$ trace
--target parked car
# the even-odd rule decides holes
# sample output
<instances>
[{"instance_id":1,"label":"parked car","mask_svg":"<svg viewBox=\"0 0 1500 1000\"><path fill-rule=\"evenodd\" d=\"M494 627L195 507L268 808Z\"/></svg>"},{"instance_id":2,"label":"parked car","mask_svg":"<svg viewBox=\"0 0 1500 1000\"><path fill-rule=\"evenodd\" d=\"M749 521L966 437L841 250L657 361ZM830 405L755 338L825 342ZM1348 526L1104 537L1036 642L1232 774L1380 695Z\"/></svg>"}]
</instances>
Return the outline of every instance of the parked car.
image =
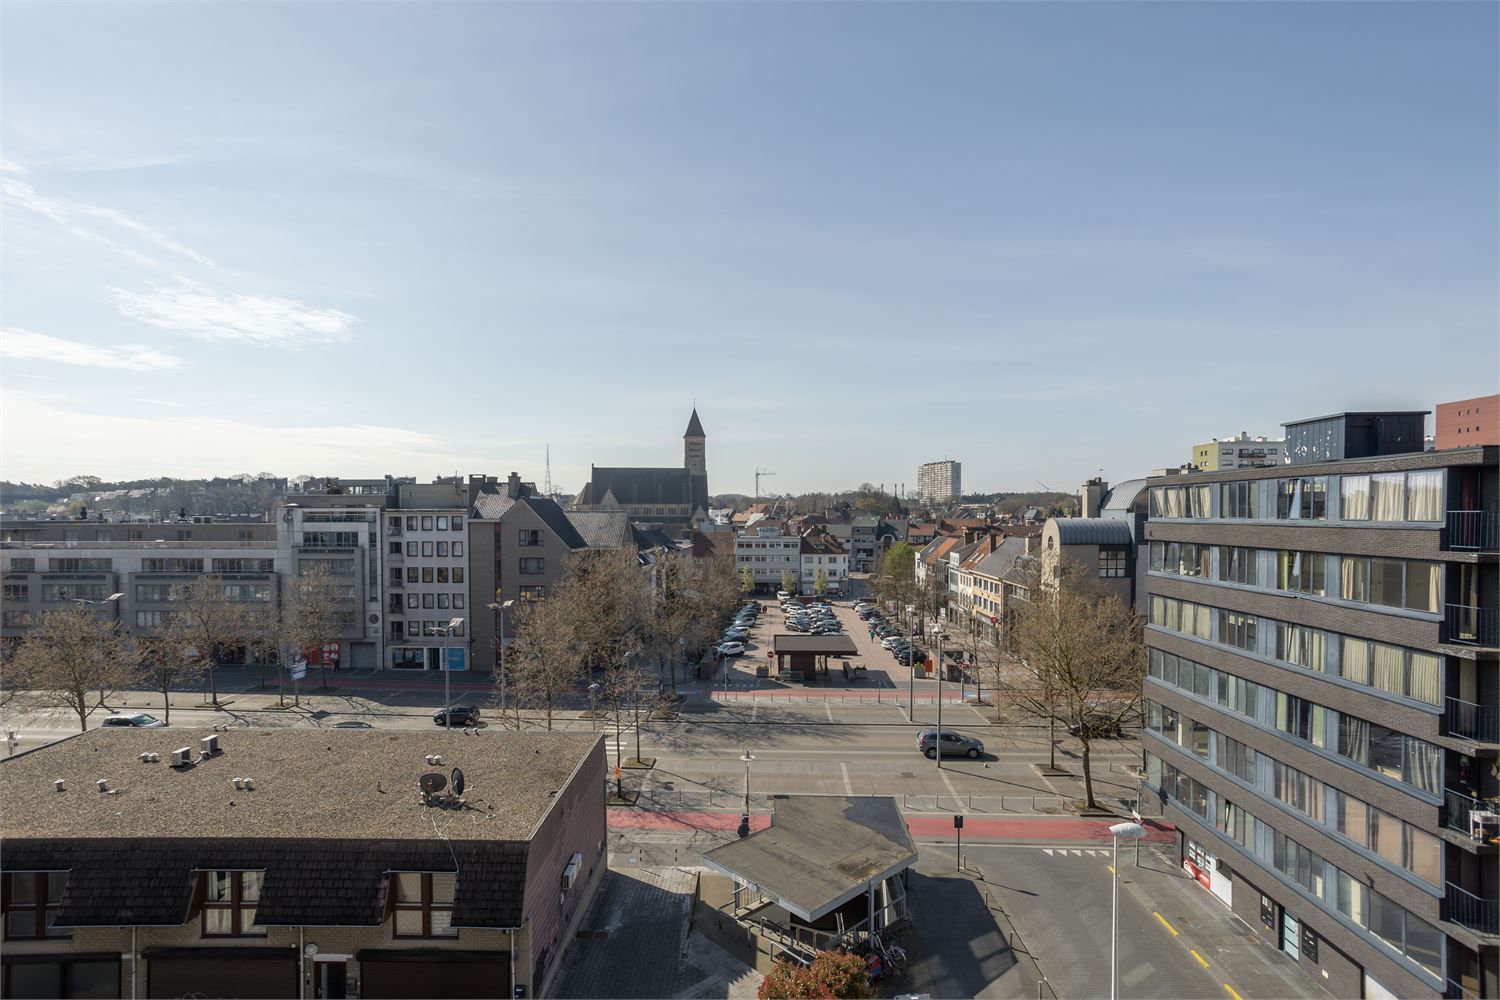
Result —
<instances>
[{"instance_id":1,"label":"parked car","mask_svg":"<svg viewBox=\"0 0 1500 1000\"><path fill-rule=\"evenodd\" d=\"M108 716L101 721L101 727L114 728L163 728L167 723L146 713L122 713Z\"/></svg>"},{"instance_id":2,"label":"parked car","mask_svg":"<svg viewBox=\"0 0 1500 1000\"><path fill-rule=\"evenodd\" d=\"M797 632L808 632L810 628L808 625L800 622L788 622L785 627L790 631Z\"/></svg>"},{"instance_id":3,"label":"parked car","mask_svg":"<svg viewBox=\"0 0 1500 1000\"><path fill-rule=\"evenodd\" d=\"M1118 720L1108 715L1101 713L1090 713L1085 716L1083 720L1071 723L1068 727L1068 734L1077 737L1082 735L1087 727L1087 734L1090 739L1099 738L1118 738L1121 734L1121 727Z\"/></svg>"},{"instance_id":4,"label":"parked car","mask_svg":"<svg viewBox=\"0 0 1500 1000\"><path fill-rule=\"evenodd\" d=\"M965 756L971 759L976 759L985 751L981 740L950 730L945 729L940 732L935 729L924 729L918 734L916 746L918 750L930 759L936 758L940 752L944 756Z\"/></svg>"},{"instance_id":5,"label":"parked car","mask_svg":"<svg viewBox=\"0 0 1500 1000\"><path fill-rule=\"evenodd\" d=\"M889 649L895 648L907 642L899 636L889 636L881 639L881 644L884 648Z\"/></svg>"},{"instance_id":6,"label":"parked car","mask_svg":"<svg viewBox=\"0 0 1500 1000\"><path fill-rule=\"evenodd\" d=\"M789 591L783 590L778 590L776 594L777 598L783 601L789 600L793 596Z\"/></svg>"},{"instance_id":7,"label":"parked car","mask_svg":"<svg viewBox=\"0 0 1500 1000\"><path fill-rule=\"evenodd\" d=\"M745 652L745 645L739 641L728 641L720 644L717 648L718 655L722 657L730 657L743 655Z\"/></svg>"},{"instance_id":8,"label":"parked car","mask_svg":"<svg viewBox=\"0 0 1500 1000\"><path fill-rule=\"evenodd\" d=\"M472 706L454 705L436 711L433 716L434 722L439 726L455 726L464 727L477 725L481 715L480 708Z\"/></svg>"}]
</instances>

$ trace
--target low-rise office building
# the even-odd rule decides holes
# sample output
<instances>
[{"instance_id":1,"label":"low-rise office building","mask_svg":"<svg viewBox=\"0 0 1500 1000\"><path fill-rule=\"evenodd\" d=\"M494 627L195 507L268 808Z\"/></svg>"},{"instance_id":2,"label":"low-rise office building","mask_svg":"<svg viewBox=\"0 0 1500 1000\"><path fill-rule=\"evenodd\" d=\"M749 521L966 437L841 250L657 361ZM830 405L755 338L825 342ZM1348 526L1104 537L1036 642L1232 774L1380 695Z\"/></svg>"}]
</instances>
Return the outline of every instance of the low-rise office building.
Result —
<instances>
[{"instance_id":1,"label":"low-rise office building","mask_svg":"<svg viewBox=\"0 0 1500 1000\"><path fill-rule=\"evenodd\" d=\"M779 522L752 525L737 537L735 545L736 573L749 569L756 593L773 593L782 587L785 578L795 582L799 579L802 541L801 536L787 533Z\"/></svg>"},{"instance_id":2,"label":"low-rise office building","mask_svg":"<svg viewBox=\"0 0 1500 1000\"><path fill-rule=\"evenodd\" d=\"M505 733L483 735L305 730L213 732L174 730L94 730L0 762L0 868L4 905L3 995L7 997L544 997L606 866L603 744L591 734Z\"/></svg>"},{"instance_id":3,"label":"low-rise office building","mask_svg":"<svg viewBox=\"0 0 1500 1000\"><path fill-rule=\"evenodd\" d=\"M1147 647L1145 783L1181 831L1184 866L1209 890L1337 996L1496 996L1500 914L1500 830L1495 820L1500 727L1496 521L1500 500L1496 447L1423 452L1420 421L1407 414L1361 414L1288 425L1292 465L1171 477L1151 482L1146 560Z\"/></svg>"},{"instance_id":4,"label":"low-rise office building","mask_svg":"<svg viewBox=\"0 0 1500 1000\"><path fill-rule=\"evenodd\" d=\"M468 490L463 481L452 479L428 484L398 484L392 507L385 513L385 598L387 622L387 666L396 669L430 670L435 669L466 670L472 666L468 640L471 635L467 536Z\"/></svg>"}]
</instances>

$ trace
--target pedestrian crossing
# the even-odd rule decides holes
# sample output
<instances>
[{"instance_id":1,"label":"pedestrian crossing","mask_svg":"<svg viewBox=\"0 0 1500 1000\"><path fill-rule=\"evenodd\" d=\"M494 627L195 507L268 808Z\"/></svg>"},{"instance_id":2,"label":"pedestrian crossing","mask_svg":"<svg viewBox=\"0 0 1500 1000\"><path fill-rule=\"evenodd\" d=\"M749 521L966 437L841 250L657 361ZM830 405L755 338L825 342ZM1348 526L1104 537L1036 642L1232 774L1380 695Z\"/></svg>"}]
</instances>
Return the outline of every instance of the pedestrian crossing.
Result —
<instances>
[{"instance_id":1,"label":"pedestrian crossing","mask_svg":"<svg viewBox=\"0 0 1500 1000\"><path fill-rule=\"evenodd\" d=\"M1068 857L1066 856L1109 857L1111 853L1109 850L1095 849L1040 848L1049 856Z\"/></svg>"}]
</instances>

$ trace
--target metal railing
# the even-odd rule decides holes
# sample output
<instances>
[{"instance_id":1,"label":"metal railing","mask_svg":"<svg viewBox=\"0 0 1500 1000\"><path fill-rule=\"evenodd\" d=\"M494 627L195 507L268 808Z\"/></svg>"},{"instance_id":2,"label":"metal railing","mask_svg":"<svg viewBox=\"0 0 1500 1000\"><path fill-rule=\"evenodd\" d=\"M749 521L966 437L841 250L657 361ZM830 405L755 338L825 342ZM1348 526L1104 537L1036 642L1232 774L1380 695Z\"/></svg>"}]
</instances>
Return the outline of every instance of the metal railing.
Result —
<instances>
[{"instance_id":1,"label":"metal railing","mask_svg":"<svg viewBox=\"0 0 1500 1000\"><path fill-rule=\"evenodd\" d=\"M1447 515L1448 548L1453 549L1496 550L1500 535L1497 531L1497 518L1496 513L1476 510L1448 510Z\"/></svg>"},{"instance_id":2,"label":"metal railing","mask_svg":"<svg viewBox=\"0 0 1500 1000\"><path fill-rule=\"evenodd\" d=\"M1445 714L1445 726L1448 734L1478 741L1491 743L1500 742L1500 706L1475 704L1451 696L1446 699Z\"/></svg>"},{"instance_id":3,"label":"metal railing","mask_svg":"<svg viewBox=\"0 0 1500 1000\"><path fill-rule=\"evenodd\" d=\"M1491 805L1458 790L1448 788L1444 789L1445 825L1449 828L1472 836L1471 812L1479 811L1488 811Z\"/></svg>"},{"instance_id":4,"label":"metal railing","mask_svg":"<svg viewBox=\"0 0 1500 1000\"><path fill-rule=\"evenodd\" d=\"M1494 646L1500 638L1500 631L1497 627L1497 618L1495 609L1468 605L1446 604L1445 609L1445 640L1450 643L1484 646Z\"/></svg>"},{"instance_id":5,"label":"metal railing","mask_svg":"<svg viewBox=\"0 0 1500 1000\"><path fill-rule=\"evenodd\" d=\"M1448 881L1444 902L1444 910L1449 921L1479 932L1483 934L1500 936L1500 900L1477 896Z\"/></svg>"},{"instance_id":6,"label":"metal railing","mask_svg":"<svg viewBox=\"0 0 1500 1000\"><path fill-rule=\"evenodd\" d=\"M183 540L62 540L12 541L0 542L0 549L14 550L89 549L110 550L183 549L218 550L274 549L279 544L273 540L228 540L203 538Z\"/></svg>"}]
</instances>

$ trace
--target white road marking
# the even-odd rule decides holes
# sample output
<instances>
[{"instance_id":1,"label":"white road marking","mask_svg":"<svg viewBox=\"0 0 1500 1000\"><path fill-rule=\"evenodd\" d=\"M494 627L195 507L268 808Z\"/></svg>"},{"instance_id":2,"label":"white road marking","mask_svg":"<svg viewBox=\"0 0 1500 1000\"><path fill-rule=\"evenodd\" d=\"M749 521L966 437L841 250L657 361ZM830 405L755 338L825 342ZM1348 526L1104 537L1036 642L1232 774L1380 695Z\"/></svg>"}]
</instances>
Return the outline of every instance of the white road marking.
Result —
<instances>
[{"instance_id":1,"label":"white road marking","mask_svg":"<svg viewBox=\"0 0 1500 1000\"><path fill-rule=\"evenodd\" d=\"M835 721L831 709L831 704L825 703L825 712L827 716L828 721L831 723Z\"/></svg>"},{"instance_id":2,"label":"white road marking","mask_svg":"<svg viewBox=\"0 0 1500 1000\"><path fill-rule=\"evenodd\" d=\"M1045 848L1045 853L1049 856L1053 856L1053 850L1050 848Z\"/></svg>"},{"instance_id":3,"label":"white road marking","mask_svg":"<svg viewBox=\"0 0 1500 1000\"><path fill-rule=\"evenodd\" d=\"M845 792L846 795L853 796L853 792L847 764L841 761L840 765Z\"/></svg>"},{"instance_id":4,"label":"white road marking","mask_svg":"<svg viewBox=\"0 0 1500 1000\"><path fill-rule=\"evenodd\" d=\"M964 808L961 800L945 771L939 769L938 773L949 793L954 799L959 812L962 813L967 812Z\"/></svg>"}]
</instances>

